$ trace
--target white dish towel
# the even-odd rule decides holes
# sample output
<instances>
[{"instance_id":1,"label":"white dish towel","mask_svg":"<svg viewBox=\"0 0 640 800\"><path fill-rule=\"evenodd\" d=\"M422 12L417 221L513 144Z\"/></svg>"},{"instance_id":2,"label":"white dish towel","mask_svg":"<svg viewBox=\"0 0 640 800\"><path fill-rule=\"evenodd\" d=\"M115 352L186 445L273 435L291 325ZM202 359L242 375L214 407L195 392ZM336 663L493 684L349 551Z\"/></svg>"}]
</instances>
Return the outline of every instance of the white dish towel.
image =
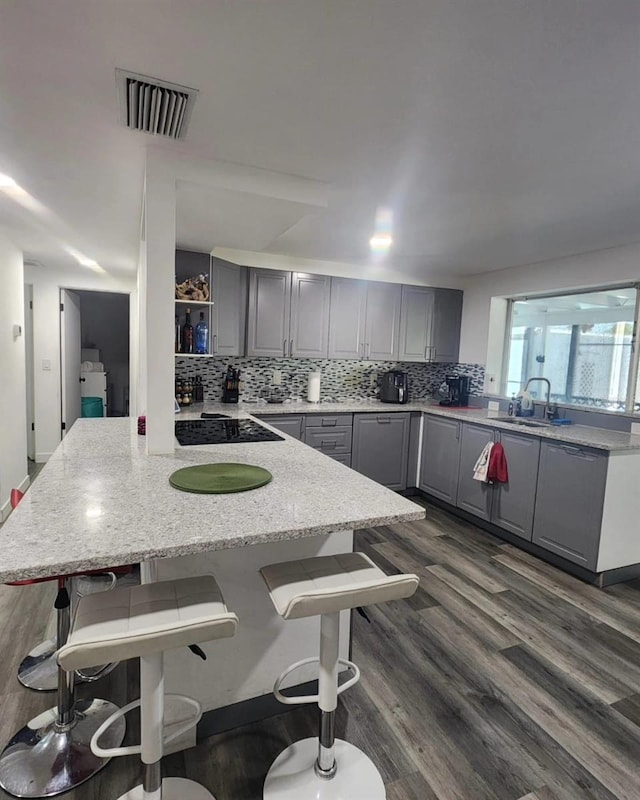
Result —
<instances>
[{"instance_id":1,"label":"white dish towel","mask_svg":"<svg viewBox=\"0 0 640 800\"><path fill-rule=\"evenodd\" d=\"M482 482L488 482L488 469L491 453L494 446L492 441L485 446L478 459L474 467L474 472L473 479Z\"/></svg>"}]
</instances>

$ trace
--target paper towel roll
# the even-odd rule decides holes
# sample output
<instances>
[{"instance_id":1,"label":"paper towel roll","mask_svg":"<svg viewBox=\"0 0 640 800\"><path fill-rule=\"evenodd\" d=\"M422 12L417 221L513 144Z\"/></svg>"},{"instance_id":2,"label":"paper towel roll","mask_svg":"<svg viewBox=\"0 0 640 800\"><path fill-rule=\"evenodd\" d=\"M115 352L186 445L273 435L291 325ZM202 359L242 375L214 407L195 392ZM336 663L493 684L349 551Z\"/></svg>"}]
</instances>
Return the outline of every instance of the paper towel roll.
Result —
<instances>
[{"instance_id":1,"label":"paper towel roll","mask_svg":"<svg viewBox=\"0 0 640 800\"><path fill-rule=\"evenodd\" d=\"M308 385L307 400L310 402L317 403L320 399L320 394L321 372L310 372L308 378Z\"/></svg>"}]
</instances>

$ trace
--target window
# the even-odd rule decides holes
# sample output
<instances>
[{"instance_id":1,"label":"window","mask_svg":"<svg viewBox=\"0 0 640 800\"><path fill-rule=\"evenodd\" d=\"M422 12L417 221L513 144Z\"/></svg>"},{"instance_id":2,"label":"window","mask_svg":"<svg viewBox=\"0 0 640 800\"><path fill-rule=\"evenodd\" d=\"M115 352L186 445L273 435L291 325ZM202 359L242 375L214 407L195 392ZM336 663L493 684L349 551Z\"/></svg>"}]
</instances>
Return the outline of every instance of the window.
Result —
<instances>
[{"instance_id":1,"label":"window","mask_svg":"<svg viewBox=\"0 0 640 800\"><path fill-rule=\"evenodd\" d=\"M636 375L632 345L638 293L634 286L579 293L510 301L510 323L508 327L507 357L505 387L508 396L518 392L530 377L546 377L552 383L551 401L614 410L627 410L629 381ZM546 391L542 384L533 384L531 393L542 399Z\"/></svg>"}]
</instances>

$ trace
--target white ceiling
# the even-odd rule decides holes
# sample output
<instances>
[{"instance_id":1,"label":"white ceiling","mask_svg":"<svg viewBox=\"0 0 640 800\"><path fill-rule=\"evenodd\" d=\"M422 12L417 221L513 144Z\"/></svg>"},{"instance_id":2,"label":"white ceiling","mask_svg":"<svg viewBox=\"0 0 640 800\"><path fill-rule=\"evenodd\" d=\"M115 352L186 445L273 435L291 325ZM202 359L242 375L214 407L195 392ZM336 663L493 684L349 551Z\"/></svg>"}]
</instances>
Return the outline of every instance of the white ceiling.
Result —
<instances>
[{"instance_id":1,"label":"white ceiling","mask_svg":"<svg viewBox=\"0 0 640 800\"><path fill-rule=\"evenodd\" d=\"M182 0L0 0L0 172L9 174L50 212L26 210L3 197L0 201L0 219L29 254L43 261L63 258L66 243L113 271L136 269L145 148L159 140L119 127L114 72L117 66L200 89L185 142L165 143L173 152L255 166L329 183L332 189L328 209L306 209L275 200L180 187L178 207L178 240L183 247L227 247L346 262L365 262L377 206L390 205L396 219L392 263L418 275L465 275L638 241L640 233L640 2L633 0Z\"/></svg>"}]
</instances>

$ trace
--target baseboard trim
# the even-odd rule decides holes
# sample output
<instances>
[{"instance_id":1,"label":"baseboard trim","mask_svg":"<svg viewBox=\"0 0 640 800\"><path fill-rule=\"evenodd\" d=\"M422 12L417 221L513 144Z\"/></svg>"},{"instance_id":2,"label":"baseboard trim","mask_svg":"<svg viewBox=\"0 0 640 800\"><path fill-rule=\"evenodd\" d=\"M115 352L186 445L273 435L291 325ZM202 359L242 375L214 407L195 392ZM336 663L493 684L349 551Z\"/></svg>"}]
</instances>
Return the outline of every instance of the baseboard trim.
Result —
<instances>
[{"instance_id":1,"label":"baseboard trim","mask_svg":"<svg viewBox=\"0 0 640 800\"><path fill-rule=\"evenodd\" d=\"M36 452L35 457L35 463L46 463L50 459L54 452Z\"/></svg>"},{"instance_id":2,"label":"baseboard trim","mask_svg":"<svg viewBox=\"0 0 640 800\"><path fill-rule=\"evenodd\" d=\"M12 510L11 506L10 497L5 502L0 508L0 523L4 523L9 516ZM30 485L30 479L27 474L24 479L19 483L17 487L13 487L24 493L28 489Z\"/></svg>"},{"instance_id":3,"label":"baseboard trim","mask_svg":"<svg viewBox=\"0 0 640 800\"><path fill-rule=\"evenodd\" d=\"M495 536L588 583L603 587L630 580L640 576L640 564L636 564L603 572L594 572L571 562L533 543L519 537L495 525L454 506L419 489L417 494L430 503L447 511L463 520L471 523Z\"/></svg>"},{"instance_id":4,"label":"baseboard trim","mask_svg":"<svg viewBox=\"0 0 640 800\"><path fill-rule=\"evenodd\" d=\"M222 733L294 710L300 706L281 704L272 693L206 712L197 727L197 736L198 740ZM287 694L294 696L315 695L318 691L318 680L313 680L287 689ZM350 672L346 670L340 673L339 682L350 678Z\"/></svg>"}]
</instances>

